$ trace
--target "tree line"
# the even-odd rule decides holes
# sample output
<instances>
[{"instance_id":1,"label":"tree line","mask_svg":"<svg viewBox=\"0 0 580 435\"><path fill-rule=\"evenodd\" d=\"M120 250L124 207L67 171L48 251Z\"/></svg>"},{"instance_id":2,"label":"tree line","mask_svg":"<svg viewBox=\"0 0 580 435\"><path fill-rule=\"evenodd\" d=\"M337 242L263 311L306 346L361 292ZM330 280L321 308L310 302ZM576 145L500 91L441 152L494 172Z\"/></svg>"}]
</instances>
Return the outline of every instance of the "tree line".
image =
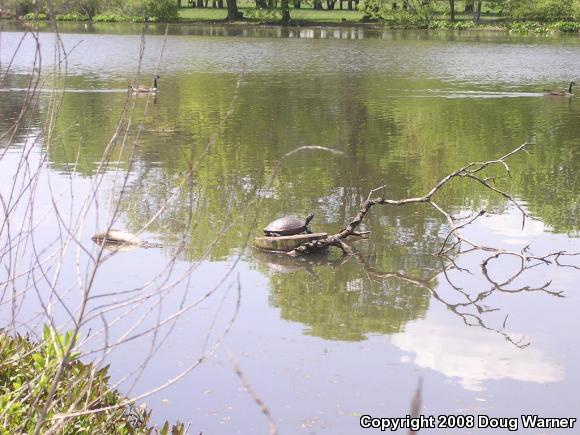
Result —
<instances>
[{"instance_id":1,"label":"tree line","mask_svg":"<svg viewBox=\"0 0 580 435\"><path fill-rule=\"evenodd\" d=\"M543 23L551 23L561 21L580 21L580 0L388 0L249 0L248 6L256 9L276 11L281 14L281 24L288 24L291 20L290 9L309 8L315 10L330 10L341 9L358 10L363 12L363 21L384 21L399 22L404 24L417 25L443 19L453 23L457 21L471 21L477 25L481 23L482 17L490 17L496 20L523 21L535 21ZM243 19L243 14L237 0L168 0L6 0L0 14L23 16L30 13L43 14L49 17L68 13L70 20L81 19L90 20L100 14L110 14L128 17L154 17L160 20L175 20L179 18L179 11L182 7L227 9L226 20L235 21Z\"/></svg>"},{"instance_id":2,"label":"tree line","mask_svg":"<svg viewBox=\"0 0 580 435\"><path fill-rule=\"evenodd\" d=\"M399 1L377 0L365 0L363 7L366 16L372 18L383 18L395 16L402 14L413 15L428 21L435 18L446 18L453 22L458 18L458 14L462 14L464 18L473 18L474 23L479 24L483 13L493 16L499 19L516 20L529 20L543 22L552 22L564 20L580 20L580 0L467 0L463 1L451 0L407 0Z\"/></svg>"}]
</instances>

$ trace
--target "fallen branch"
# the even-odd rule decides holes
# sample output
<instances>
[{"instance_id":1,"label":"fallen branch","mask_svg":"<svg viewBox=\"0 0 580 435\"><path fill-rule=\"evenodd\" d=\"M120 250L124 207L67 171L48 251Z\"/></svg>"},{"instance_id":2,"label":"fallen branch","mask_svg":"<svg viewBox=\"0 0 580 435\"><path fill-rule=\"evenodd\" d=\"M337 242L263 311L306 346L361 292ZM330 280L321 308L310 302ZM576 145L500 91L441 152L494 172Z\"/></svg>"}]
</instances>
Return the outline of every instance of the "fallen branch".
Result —
<instances>
[{"instance_id":1,"label":"fallen branch","mask_svg":"<svg viewBox=\"0 0 580 435\"><path fill-rule=\"evenodd\" d=\"M493 178L481 178L478 173L491 166L502 166L510 176L510 170L506 160L510 157L522 151L527 152L526 147L532 144L526 142L499 158L482 162L473 162L456 170L443 178L428 192L423 196L396 200L388 199L383 196L372 197L387 186L381 186L370 191L367 198L356 215L349 224L338 232L326 238L305 243L287 253L291 256L299 256L315 252L333 246L340 248L345 255L352 252L343 240L350 236L362 234L357 229L367 214L374 205L382 205L401 206L410 204L425 203L429 204L442 214L452 227L445 239L439 254L442 254L448 241L453 234L458 239L475 246L474 244L459 236L457 230L471 223L486 212L482 210L467 222L454 227L455 218L448 213L433 201L433 196L448 183L455 178L466 178L477 181L485 187L507 199L515 205L522 214L522 227L525 223L525 219L529 216L519 203L507 193L500 190L491 185Z\"/></svg>"}]
</instances>

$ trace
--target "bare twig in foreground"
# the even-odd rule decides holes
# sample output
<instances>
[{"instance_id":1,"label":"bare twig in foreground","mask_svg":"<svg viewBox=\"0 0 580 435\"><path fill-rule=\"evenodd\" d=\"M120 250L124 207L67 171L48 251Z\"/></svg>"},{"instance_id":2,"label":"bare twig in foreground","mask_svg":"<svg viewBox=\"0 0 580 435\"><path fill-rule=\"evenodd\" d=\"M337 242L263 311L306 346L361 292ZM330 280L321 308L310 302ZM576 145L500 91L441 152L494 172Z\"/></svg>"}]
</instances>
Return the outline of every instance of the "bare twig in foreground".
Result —
<instances>
[{"instance_id":1,"label":"bare twig in foreground","mask_svg":"<svg viewBox=\"0 0 580 435\"><path fill-rule=\"evenodd\" d=\"M411 404L410 413L410 417L415 418L419 417L421 409L422 399L422 378L420 378L414 395ZM407 432L411 435L418 432L411 429Z\"/></svg>"},{"instance_id":2,"label":"bare twig in foreground","mask_svg":"<svg viewBox=\"0 0 580 435\"><path fill-rule=\"evenodd\" d=\"M262 399L258 396L256 392L246 379L240 367L237 363L232 353L228 351L228 356L236 374L240 380L244 388L251 396L262 412L268 420L270 428L270 435L278 435L278 430L276 424L269 409L265 404Z\"/></svg>"}]
</instances>

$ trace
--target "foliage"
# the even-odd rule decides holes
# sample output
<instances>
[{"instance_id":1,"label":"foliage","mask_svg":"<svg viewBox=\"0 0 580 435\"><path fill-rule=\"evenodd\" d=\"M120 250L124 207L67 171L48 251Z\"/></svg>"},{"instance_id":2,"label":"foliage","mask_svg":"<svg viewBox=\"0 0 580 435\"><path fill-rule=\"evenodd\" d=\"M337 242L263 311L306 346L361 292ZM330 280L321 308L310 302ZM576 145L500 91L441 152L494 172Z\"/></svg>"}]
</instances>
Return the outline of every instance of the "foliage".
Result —
<instances>
[{"instance_id":1,"label":"foliage","mask_svg":"<svg viewBox=\"0 0 580 435\"><path fill-rule=\"evenodd\" d=\"M32 12L25 14L23 18L26 20L33 21L43 21L48 19L48 16L44 13L35 13Z\"/></svg>"},{"instance_id":2,"label":"foliage","mask_svg":"<svg viewBox=\"0 0 580 435\"><path fill-rule=\"evenodd\" d=\"M88 16L90 18L100 12L103 6L102 4L102 0L75 0L72 6L68 6L66 9L67 12L72 10L78 12L79 14Z\"/></svg>"},{"instance_id":3,"label":"foliage","mask_svg":"<svg viewBox=\"0 0 580 435\"><path fill-rule=\"evenodd\" d=\"M244 13L244 17L254 21L263 22L275 22L280 21L282 16L280 10L274 9L265 9L252 7L245 10Z\"/></svg>"},{"instance_id":4,"label":"foliage","mask_svg":"<svg viewBox=\"0 0 580 435\"><path fill-rule=\"evenodd\" d=\"M175 0L145 0L143 5L145 9L145 14L149 17L155 17L156 19L152 19L148 19L148 21L167 20L173 20L178 18L178 8L177 4Z\"/></svg>"},{"instance_id":5,"label":"foliage","mask_svg":"<svg viewBox=\"0 0 580 435\"><path fill-rule=\"evenodd\" d=\"M54 16L55 18L60 15L65 15L74 14L80 16L86 16L90 19L104 7L104 0L44 0L40 2L42 11L47 13L50 16ZM63 21L80 21L77 19L60 19Z\"/></svg>"},{"instance_id":6,"label":"foliage","mask_svg":"<svg viewBox=\"0 0 580 435\"><path fill-rule=\"evenodd\" d=\"M382 20L390 22L397 26L408 27L415 27L424 28L428 26L435 16L437 11L435 2L418 0L408 1L409 8L405 9L392 9L391 2L383 0L365 0L362 6L365 20Z\"/></svg>"},{"instance_id":7,"label":"foliage","mask_svg":"<svg viewBox=\"0 0 580 435\"><path fill-rule=\"evenodd\" d=\"M576 8L578 7L578 0L513 0L507 3L507 12L511 18L517 19L536 20L542 22L551 22L570 19L574 16Z\"/></svg>"},{"instance_id":8,"label":"foliage","mask_svg":"<svg viewBox=\"0 0 580 435\"><path fill-rule=\"evenodd\" d=\"M452 22L445 20L436 20L430 23L429 28L434 29L458 30L463 30L470 29L475 27L475 23L472 21L458 21Z\"/></svg>"},{"instance_id":9,"label":"foliage","mask_svg":"<svg viewBox=\"0 0 580 435\"><path fill-rule=\"evenodd\" d=\"M90 17L77 12L76 12L71 13L58 15L55 16L56 21L86 21L90 20Z\"/></svg>"},{"instance_id":10,"label":"foliage","mask_svg":"<svg viewBox=\"0 0 580 435\"><path fill-rule=\"evenodd\" d=\"M3 9L7 11L11 11L13 13L17 16L26 16L34 11L34 4L33 0L9 0L4 2L4 3L0 9Z\"/></svg>"},{"instance_id":11,"label":"foliage","mask_svg":"<svg viewBox=\"0 0 580 435\"><path fill-rule=\"evenodd\" d=\"M525 34L529 33L540 34L544 34L553 31L571 33L575 33L580 32L580 23L572 21L559 21L554 23L548 24L537 22L516 22L509 25L508 28L511 33L516 33Z\"/></svg>"},{"instance_id":12,"label":"foliage","mask_svg":"<svg viewBox=\"0 0 580 435\"><path fill-rule=\"evenodd\" d=\"M573 33L576 32L580 32L580 24L579 22L569 21L559 21L555 23L553 23L550 27L551 29L563 32L569 32Z\"/></svg>"},{"instance_id":13,"label":"foliage","mask_svg":"<svg viewBox=\"0 0 580 435\"><path fill-rule=\"evenodd\" d=\"M362 19L365 21L374 21L382 19L385 15L385 2L378 0L365 0L362 4L362 9L364 14Z\"/></svg>"},{"instance_id":14,"label":"foliage","mask_svg":"<svg viewBox=\"0 0 580 435\"><path fill-rule=\"evenodd\" d=\"M94 22L140 22L144 20L141 17L137 16L130 16L115 14L99 14L92 18Z\"/></svg>"},{"instance_id":15,"label":"foliage","mask_svg":"<svg viewBox=\"0 0 580 435\"><path fill-rule=\"evenodd\" d=\"M49 398L53 382L60 366L64 364L64 371L56 387L45 421L51 425L57 422L53 418L58 414L119 404L125 400L117 391L109 388L108 366L98 370L91 364L85 364L79 360L79 353L72 352L66 362L62 362L66 351L75 341L71 333L59 334L46 325L43 332L43 342L37 345L28 337L18 335L14 337L5 333L0 333L0 413L4 430L8 433L32 433ZM78 433L113 433L118 434L153 433L154 427L147 427L151 412L132 404L105 411L69 418L63 421L63 425L58 432L67 434ZM183 423L172 426L173 433L182 434L184 430ZM167 422L165 429L169 429Z\"/></svg>"},{"instance_id":16,"label":"foliage","mask_svg":"<svg viewBox=\"0 0 580 435\"><path fill-rule=\"evenodd\" d=\"M428 21L424 15L416 12L417 11L400 10L393 13L391 17L391 22L397 25L405 27L420 27L418 28L426 27Z\"/></svg>"}]
</instances>

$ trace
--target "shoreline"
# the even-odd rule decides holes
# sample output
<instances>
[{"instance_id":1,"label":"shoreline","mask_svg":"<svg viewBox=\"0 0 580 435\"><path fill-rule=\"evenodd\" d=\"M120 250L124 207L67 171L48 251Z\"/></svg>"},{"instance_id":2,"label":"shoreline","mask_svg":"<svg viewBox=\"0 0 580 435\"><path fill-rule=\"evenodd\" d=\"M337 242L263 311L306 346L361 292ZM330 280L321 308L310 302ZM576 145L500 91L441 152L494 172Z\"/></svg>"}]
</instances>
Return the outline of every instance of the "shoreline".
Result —
<instances>
[{"instance_id":1,"label":"shoreline","mask_svg":"<svg viewBox=\"0 0 580 435\"><path fill-rule=\"evenodd\" d=\"M174 21L106 21L56 20L57 25L73 25L88 27L103 25L118 25L125 26L144 25L151 28L161 25L170 25L176 27L189 26L193 27L214 26L233 29L253 29L286 30L290 31L300 29L355 29L373 31L413 31L461 33L502 33L521 36L580 36L580 31L563 31L554 27L557 23L547 23L543 24L533 21L519 21L515 23L499 22L461 27L453 27L452 24L465 23L465 21L457 21L452 23L447 20L434 20L431 25L414 26L394 24L382 21L339 21L335 22L310 20L292 20L287 26L280 23L249 19L236 21L182 18ZM47 19L37 20L25 20L21 17L15 18L1 17L0 22L0 30L3 23L17 27L35 26L49 27L53 21ZM438 26L442 23L448 23L452 26ZM570 22L576 24L580 29L580 22Z\"/></svg>"}]
</instances>

